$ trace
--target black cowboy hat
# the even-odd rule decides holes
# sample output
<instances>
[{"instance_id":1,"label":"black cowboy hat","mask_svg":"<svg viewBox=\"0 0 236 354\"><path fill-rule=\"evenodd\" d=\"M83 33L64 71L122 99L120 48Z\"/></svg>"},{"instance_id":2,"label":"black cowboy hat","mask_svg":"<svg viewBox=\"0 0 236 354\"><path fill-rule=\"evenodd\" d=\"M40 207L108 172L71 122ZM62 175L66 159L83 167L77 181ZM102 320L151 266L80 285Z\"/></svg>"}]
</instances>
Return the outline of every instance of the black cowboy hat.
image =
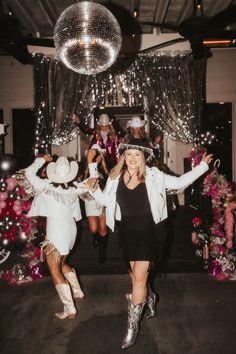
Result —
<instances>
[{"instance_id":1,"label":"black cowboy hat","mask_svg":"<svg viewBox=\"0 0 236 354\"><path fill-rule=\"evenodd\" d=\"M146 161L148 161L154 157L153 149L148 141L144 139L136 139L134 138L130 140L129 143L123 143L119 144L118 149L119 155L121 155L128 149L133 149L138 150L143 152L145 157Z\"/></svg>"}]
</instances>

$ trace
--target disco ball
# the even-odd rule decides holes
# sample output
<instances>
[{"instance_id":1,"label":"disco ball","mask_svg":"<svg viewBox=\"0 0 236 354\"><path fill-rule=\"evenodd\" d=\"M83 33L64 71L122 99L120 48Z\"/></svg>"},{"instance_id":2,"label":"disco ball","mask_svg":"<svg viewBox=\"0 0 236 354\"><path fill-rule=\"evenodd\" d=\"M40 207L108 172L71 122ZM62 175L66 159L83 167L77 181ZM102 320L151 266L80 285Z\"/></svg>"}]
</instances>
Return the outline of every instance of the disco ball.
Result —
<instances>
[{"instance_id":1,"label":"disco ball","mask_svg":"<svg viewBox=\"0 0 236 354\"><path fill-rule=\"evenodd\" d=\"M81 74L92 75L102 72L109 68L115 62L120 50L122 41L121 34L121 30L118 22L111 12L106 8L100 4L84 1L75 4L67 8L60 16L55 26L54 33L54 42L58 57L67 67L76 72Z\"/></svg>"}]
</instances>

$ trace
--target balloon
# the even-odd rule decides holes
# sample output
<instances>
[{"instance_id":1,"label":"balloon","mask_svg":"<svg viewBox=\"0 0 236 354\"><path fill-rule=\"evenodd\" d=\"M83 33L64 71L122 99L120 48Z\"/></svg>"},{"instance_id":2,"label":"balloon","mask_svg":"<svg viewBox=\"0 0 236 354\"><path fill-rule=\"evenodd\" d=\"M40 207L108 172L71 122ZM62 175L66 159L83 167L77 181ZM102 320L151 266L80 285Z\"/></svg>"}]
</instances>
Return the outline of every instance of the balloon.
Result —
<instances>
[{"instance_id":1,"label":"balloon","mask_svg":"<svg viewBox=\"0 0 236 354\"><path fill-rule=\"evenodd\" d=\"M0 201L4 201L6 198L7 200L8 194L7 192L0 192Z\"/></svg>"},{"instance_id":2,"label":"balloon","mask_svg":"<svg viewBox=\"0 0 236 354\"><path fill-rule=\"evenodd\" d=\"M21 205L16 205L16 204L13 206L13 210L17 212L17 211L22 210L22 209Z\"/></svg>"},{"instance_id":3,"label":"balloon","mask_svg":"<svg viewBox=\"0 0 236 354\"><path fill-rule=\"evenodd\" d=\"M16 214L17 215L21 215L22 214L22 210L19 210L15 212Z\"/></svg>"},{"instance_id":4,"label":"balloon","mask_svg":"<svg viewBox=\"0 0 236 354\"><path fill-rule=\"evenodd\" d=\"M16 187L17 183L16 179L14 177L10 177L6 179L7 185L7 190L10 191L14 189Z\"/></svg>"},{"instance_id":5,"label":"balloon","mask_svg":"<svg viewBox=\"0 0 236 354\"><path fill-rule=\"evenodd\" d=\"M0 207L1 209L5 208L7 204L6 203L4 200L1 200L0 203Z\"/></svg>"},{"instance_id":6,"label":"balloon","mask_svg":"<svg viewBox=\"0 0 236 354\"><path fill-rule=\"evenodd\" d=\"M3 176L7 175L11 175L15 173L17 169L17 161L16 157L12 154L4 154L0 155L0 175L4 175Z\"/></svg>"}]
</instances>

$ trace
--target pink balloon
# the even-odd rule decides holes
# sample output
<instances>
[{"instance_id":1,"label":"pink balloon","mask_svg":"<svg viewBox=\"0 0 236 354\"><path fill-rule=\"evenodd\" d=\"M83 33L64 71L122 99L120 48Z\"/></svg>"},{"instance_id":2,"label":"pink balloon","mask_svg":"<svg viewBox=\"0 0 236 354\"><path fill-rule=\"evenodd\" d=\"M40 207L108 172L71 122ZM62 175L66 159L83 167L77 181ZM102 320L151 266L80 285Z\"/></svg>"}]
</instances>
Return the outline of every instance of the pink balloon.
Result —
<instances>
[{"instance_id":1,"label":"pink balloon","mask_svg":"<svg viewBox=\"0 0 236 354\"><path fill-rule=\"evenodd\" d=\"M22 210L22 209L21 205L14 205L13 208L14 211L16 212L20 210Z\"/></svg>"},{"instance_id":2,"label":"pink balloon","mask_svg":"<svg viewBox=\"0 0 236 354\"><path fill-rule=\"evenodd\" d=\"M1 202L0 200L0 208L2 209L6 207L6 202L2 200Z\"/></svg>"},{"instance_id":3,"label":"pink balloon","mask_svg":"<svg viewBox=\"0 0 236 354\"><path fill-rule=\"evenodd\" d=\"M8 193L6 192L1 192L0 195L0 201L5 201L3 200L7 199L8 195Z\"/></svg>"},{"instance_id":4,"label":"pink balloon","mask_svg":"<svg viewBox=\"0 0 236 354\"><path fill-rule=\"evenodd\" d=\"M7 185L7 190L9 191L14 189L17 184L17 182L15 178L11 177L10 177L6 179Z\"/></svg>"},{"instance_id":5,"label":"pink balloon","mask_svg":"<svg viewBox=\"0 0 236 354\"><path fill-rule=\"evenodd\" d=\"M22 214L22 210L19 210L15 212L16 214L17 215L21 215Z\"/></svg>"},{"instance_id":6,"label":"pink balloon","mask_svg":"<svg viewBox=\"0 0 236 354\"><path fill-rule=\"evenodd\" d=\"M15 200L14 205L21 205L21 201L19 200Z\"/></svg>"}]
</instances>

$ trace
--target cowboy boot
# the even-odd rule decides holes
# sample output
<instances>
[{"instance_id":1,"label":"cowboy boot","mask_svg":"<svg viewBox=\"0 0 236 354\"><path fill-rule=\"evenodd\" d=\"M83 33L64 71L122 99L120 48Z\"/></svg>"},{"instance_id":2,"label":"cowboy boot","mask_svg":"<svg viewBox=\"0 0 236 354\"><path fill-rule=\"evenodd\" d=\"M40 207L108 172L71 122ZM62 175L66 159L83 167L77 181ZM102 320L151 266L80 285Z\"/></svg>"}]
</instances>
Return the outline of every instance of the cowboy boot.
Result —
<instances>
[{"instance_id":1,"label":"cowboy boot","mask_svg":"<svg viewBox=\"0 0 236 354\"><path fill-rule=\"evenodd\" d=\"M147 312L146 317L147 319L155 317L157 311L156 307L157 303L157 296L153 290L152 289L150 285L148 283L148 289L147 306Z\"/></svg>"},{"instance_id":2,"label":"cowboy boot","mask_svg":"<svg viewBox=\"0 0 236 354\"><path fill-rule=\"evenodd\" d=\"M96 250L98 248L99 244L100 235L97 233L95 234L93 234L92 243L93 246Z\"/></svg>"},{"instance_id":3,"label":"cowboy boot","mask_svg":"<svg viewBox=\"0 0 236 354\"><path fill-rule=\"evenodd\" d=\"M122 342L122 344L121 348L124 349L128 348L134 345L139 331L139 326L143 310L146 303L146 300L142 303L134 305L131 300L131 294L126 294L126 296L128 303L128 315L127 328L126 333Z\"/></svg>"},{"instance_id":4,"label":"cowboy boot","mask_svg":"<svg viewBox=\"0 0 236 354\"><path fill-rule=\"evenodd\" d=\"M84 298L85 295L81 288L76 274L75 269L72 268L72 272L65 273L64 275L67 280L69 283L71 287L72 293L74 299L80 298Z\"/></svg>"},{"instance_id":5,"label":"cowboy boot","mask_svg":"<svg viewBox=\"0 0 236 354\"><path fill-rule=\"evenodd\" d=\"M63 312L57 313L54 315L60 319L73 319L76 317L77 313L77 311L74 305L74 304L70 287L68 284L57 284L55 287L60 298L64 306L64 308Z\"/></svg>"},{"instance_id":6,"label":"cowboy boot","mask_svg":"<svg viewBox=\"0 0 236 354\"><path fill-rule=\"evenodd\" d=\"M106 261L106 252L108 241L108 234L104 236L99 235L99 248L98 252L99 258L99 262L100 264L104 264Z\"/></svg>"}]
</instances>

